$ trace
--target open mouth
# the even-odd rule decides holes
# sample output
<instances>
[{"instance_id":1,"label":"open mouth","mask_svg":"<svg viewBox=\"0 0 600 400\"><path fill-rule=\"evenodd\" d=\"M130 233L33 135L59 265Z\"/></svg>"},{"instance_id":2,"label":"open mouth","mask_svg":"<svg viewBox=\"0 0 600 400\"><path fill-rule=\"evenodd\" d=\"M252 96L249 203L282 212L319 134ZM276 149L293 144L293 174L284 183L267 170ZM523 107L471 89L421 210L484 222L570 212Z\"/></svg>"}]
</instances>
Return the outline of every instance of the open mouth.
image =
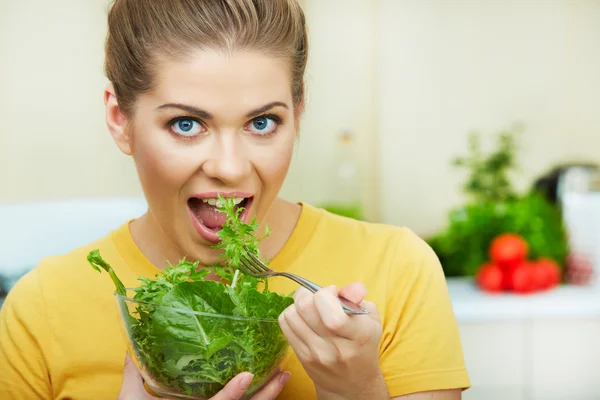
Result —
<instances>
[{"instance_id":1,"label":"open mouth","mask_svg":"<svg viewBox=\"0 0 600 400\"><path fill-rule=\"evenodd\" d=\"M219 198L201 198L193 197L188 200L188 208L195 226L199 234L205 239L212 242L218 242L219 240L217 233L226 222L226 215L218 210ZM243 220L252 201L252 197L235 197L235 209L244 208L240 216Z\"/></svg>"}]
</instances>

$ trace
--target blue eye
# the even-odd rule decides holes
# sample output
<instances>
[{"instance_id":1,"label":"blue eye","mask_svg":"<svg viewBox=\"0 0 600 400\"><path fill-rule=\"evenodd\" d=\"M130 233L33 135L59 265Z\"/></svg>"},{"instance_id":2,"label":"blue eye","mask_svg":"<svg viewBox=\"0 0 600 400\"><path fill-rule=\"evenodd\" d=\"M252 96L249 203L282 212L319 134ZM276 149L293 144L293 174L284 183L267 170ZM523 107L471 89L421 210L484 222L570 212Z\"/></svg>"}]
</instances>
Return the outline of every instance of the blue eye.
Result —
<instances>
[{"instance_id":1,"label":"blue eye","mask_svg":"<svg viewBox=\"0 0 600 400\"><path fill-rule=\"evenodd\" d=\"M199 122L192 119L181 119L174 122L171 126L172 131L179 135L186 137L191 137L196 136L201 132L203 127Z\"/></svg>"},{"instance_id":2,"label":"blue eye","mask_svg":"<svg viewBox=\"0 0 600 400\"><path fill-rule=\"evenodd\" d=\"M249 124L248 129L254 134L260 136L268 136L274 133L277 127L280 122L274 117L266 116L262 116L253 119Z\"/></svg>"}]
</instances>

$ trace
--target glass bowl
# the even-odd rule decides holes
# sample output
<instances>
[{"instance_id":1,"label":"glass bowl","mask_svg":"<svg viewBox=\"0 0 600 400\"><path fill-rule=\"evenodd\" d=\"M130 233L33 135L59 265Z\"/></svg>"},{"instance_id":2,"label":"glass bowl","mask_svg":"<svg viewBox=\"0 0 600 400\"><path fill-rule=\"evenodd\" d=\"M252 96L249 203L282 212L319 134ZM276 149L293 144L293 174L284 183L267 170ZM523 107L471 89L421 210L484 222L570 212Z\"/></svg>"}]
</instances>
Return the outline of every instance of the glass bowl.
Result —
<instances>
[{"instance_id":1,"label":"glass bowl","mask_svg":"<svg viewBox=\"0 0 600 400\"><path fill-rule=\"evenodd\" d=\"M131 357L138 367L148 387L159 396L183 399L209 399L219 392L230 380L240 373L247 372L254 374L254 379L242 399L247 399L261 389L279 370L279 366L287 353L288 343L276 319L255 319L192 311L188 309L166 307L140 301L115 293Z\"/></svg>"}]
</instances>

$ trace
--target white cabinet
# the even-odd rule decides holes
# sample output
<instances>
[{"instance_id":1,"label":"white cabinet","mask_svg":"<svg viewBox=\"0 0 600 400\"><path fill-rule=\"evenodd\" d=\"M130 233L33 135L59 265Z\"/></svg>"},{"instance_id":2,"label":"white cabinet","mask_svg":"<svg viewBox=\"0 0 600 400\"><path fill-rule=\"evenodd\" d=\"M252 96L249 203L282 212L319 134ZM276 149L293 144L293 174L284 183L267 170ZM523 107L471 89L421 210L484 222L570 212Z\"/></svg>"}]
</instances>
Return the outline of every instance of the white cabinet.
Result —
<instances>
[{"instance_id":1,"label":"white cabinet","mask_svg":"<svg viewBox=\"0 0 600 400\"><path fill-rule=\"evenodd\" d=\"M532 399L539 400L579 399L583 400L600 399L600 318L580 318L574 319L557 318L531 322L531 373L530 378Z\"/></svg>"},{"instance_id":2,"label":"white cabinet","mask_svg":"<svg viewBox=\"0 0 600 400\"><path fill-rule=\"evenodd\" d=\"M600 288L563 287L548 293L527 296L505 295L487 295L478 291L467 281L459 279L449 279L449 286L458 323L467 366L473 387L464 393L463 398L469 400L600 400Z\"/></svg>"},{"instance_id":3,"label":"white cabinet","mask_svg":"<svg viewBox=\"0 0 600 400\"><path fill-rule=\"evenodd\" d=\"M494 399L503 400L507 399L518 400L525 400L523 395L526 384L525 379L526 353L525 330L522 324L513 321L484 323L474 322L460 324L460 331L466 361L472 385L471 389L464 393L464 399L469 400L490 400Z\"/></svg>"}]
</instances>

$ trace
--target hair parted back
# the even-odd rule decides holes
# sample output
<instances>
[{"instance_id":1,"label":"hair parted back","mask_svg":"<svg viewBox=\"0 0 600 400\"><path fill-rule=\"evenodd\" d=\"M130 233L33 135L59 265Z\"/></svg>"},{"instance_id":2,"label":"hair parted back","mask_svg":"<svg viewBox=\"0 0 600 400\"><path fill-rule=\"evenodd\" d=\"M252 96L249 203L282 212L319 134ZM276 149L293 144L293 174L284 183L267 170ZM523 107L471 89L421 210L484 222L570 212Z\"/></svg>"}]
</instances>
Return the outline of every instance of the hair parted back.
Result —
<instances>
[{"instance_id":1,"label":"hair parted back","mask_svg":"<svg viewBox=\"0 0 600 400\"><path fill-rule=\"evenodd\" d=\"M304 93L304 75L308 54L308 40L304 14L297 0L115 0L108 14L108 32L105 45L105 71L109 80L113 83L120 108L127 115L133 112L136 96L152 89L155 70L161 57L181 58L198 49L234 51L239 50L254 50L287 60L291 69L291 80L293 100L296 104L302 101Z\"/></svg>"}]
</instances>

